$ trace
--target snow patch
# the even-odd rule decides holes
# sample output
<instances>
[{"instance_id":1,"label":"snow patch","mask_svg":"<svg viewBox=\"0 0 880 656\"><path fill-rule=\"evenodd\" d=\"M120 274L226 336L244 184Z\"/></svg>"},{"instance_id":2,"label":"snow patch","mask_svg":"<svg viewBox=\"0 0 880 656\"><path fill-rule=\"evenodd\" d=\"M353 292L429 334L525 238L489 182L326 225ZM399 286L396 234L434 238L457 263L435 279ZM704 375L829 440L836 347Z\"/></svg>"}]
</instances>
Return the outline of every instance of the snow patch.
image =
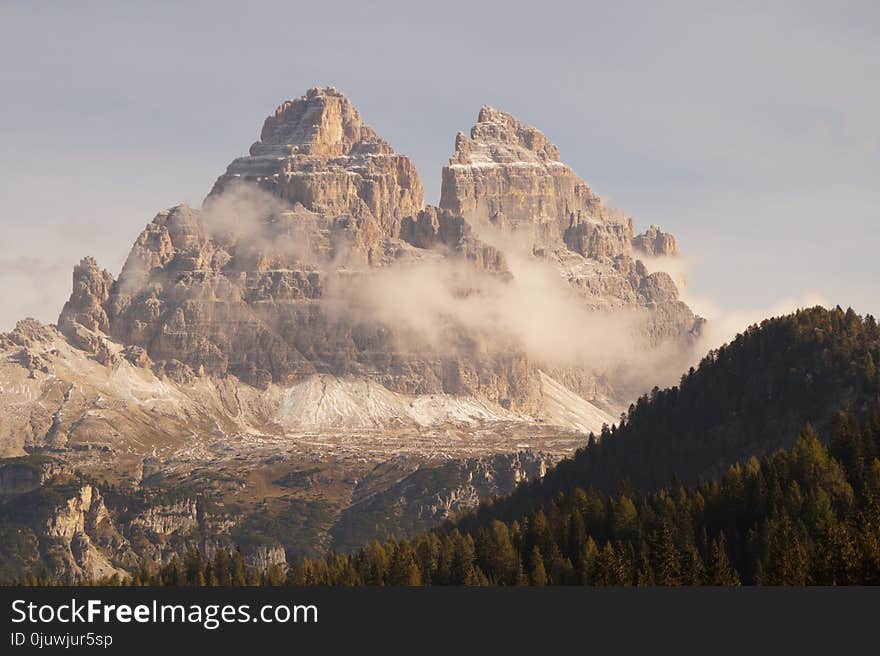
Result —
<instances>
[{"instance_id":1,"label":"snow patch","mask_svg":"<svg viewBox=\"0 0 880 656\"><path fill-rule=\"evenodd\" d=\"M471 425L486 422L539 422L585 433L599 432L604 424L614 423L611 416L541 371L540 373L543 399L542 409L536 418L506 410L496 403L481 398L439 394L413 396L391 391L379 383L366 379L337 378L329 375L315 375L288 388L279 388L277 392L280 396L275 420L287 430L316 432L330 428L365 429L400 426L430 427L449 423Z\"/></svg>"},{"instance_id":2,"label":"snow patch","mask_svg":"<svg viewBox=\"0 0 880 656\"><path fill-rule=\"evenodd\" d=\"M596 406L570 390L560 383L543 372L539 370L543 399L542 410L539 416L541 420L547 423L573 429L586 434L591 432L596 434L600 432L603 424L611 425L615 422L614 418Z\"/></svg>"},{"instance_id":3,"label":"snow patch","mask_svg":"<svg viewBox=\"0 0 880 656\"><path fill-rule=\"evenodd\" d=\"M376 382L364 379L342 379L326 375L311 377L289 388L280 390L281 398L276 419L284 428L313 431L330 428L368 429L397 425L415 425L424 427L449 422L471 424L483 421L522 420L521 416L508 412L496 404L472 398L440 394L435 395L411 396L391 391Z\"/></svg>"}]
</instances>

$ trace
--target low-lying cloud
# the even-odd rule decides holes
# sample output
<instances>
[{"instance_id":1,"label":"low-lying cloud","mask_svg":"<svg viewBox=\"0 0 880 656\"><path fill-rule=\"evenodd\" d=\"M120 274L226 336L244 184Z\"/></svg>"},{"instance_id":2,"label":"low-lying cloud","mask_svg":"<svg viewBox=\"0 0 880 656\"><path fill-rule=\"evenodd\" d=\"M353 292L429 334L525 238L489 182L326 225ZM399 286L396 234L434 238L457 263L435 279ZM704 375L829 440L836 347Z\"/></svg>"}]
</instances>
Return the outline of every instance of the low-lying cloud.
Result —
<instances>
[{"instance_id":1,"label":"low-lying cloud","mask_svg":"<svg viewBox=\"0 0 880 656\"><path fill-rule=\"evenodd\" d=\"M421 257L405 258L385 267L367 267L345 257L344 249L331 249L323 260L317 255L323 245L312 240L325 239L327 226L320 217L299 205L293 208L267 192L243 183L205 200L199 223L207 236L230 247L240 261L252 258L324 268L328 276L324 307L331 319L385 324L412 348L428 348L440 355L520 351L544 368L584 368L614 380L619 393L633 395L651 386L674 383L685 369L699 360L707 350L728 341L752 323L799 308L824 303L823 297L811 293L754 309L729 309L714 299L696 297L686 286L691 261L686 258L642 258L649 270L663 270L670 274L681 292L681 298L699 315L707 319L701 337L688 346L674 341L649 349L642 329L649 315L645 309L633 307L592 309L552 262L533 255L530 236L499 230L478 219L471 224L481 240L502 252L510 275L482 270L464 257L441 257L439 253L421 252ZM14 281L41 263L24 258L0 261L0 280L12 289ZM130 285L143 278L134 260L127 271ZM18 306L14 302L6 307L15 312Z\"/></svg>"}]
</instances>

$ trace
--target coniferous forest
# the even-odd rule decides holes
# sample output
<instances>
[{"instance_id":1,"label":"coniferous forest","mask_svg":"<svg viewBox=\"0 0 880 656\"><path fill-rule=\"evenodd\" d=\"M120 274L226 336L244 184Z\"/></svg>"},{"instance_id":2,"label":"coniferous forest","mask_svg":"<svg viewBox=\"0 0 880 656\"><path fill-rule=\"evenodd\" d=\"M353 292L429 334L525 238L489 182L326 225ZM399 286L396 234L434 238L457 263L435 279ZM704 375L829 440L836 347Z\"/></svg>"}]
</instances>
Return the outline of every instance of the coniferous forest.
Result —
<instances>
[{"instance_id":1,"label":"coniferous forest","mask_svg":"<svg viewBox=\"0 0 880 656\"><path fill-rule=\"evenodd\" d=\"M821 585L880 584L880 407L876 363L880 357L880 330L872 317L861 318L851 310L813 308L751 327L730 344L711 352L673 388L653 391L631 406L627 414L541 480L523 484L510 497L489 502L455 522L412 538L372 544L354 553L299 560L286 571L275 568L259 573L246 565L240 552L217 551L210 560L196 550L163 566L135 573L130 583L144 585L722 585Z\"/></svg>"}]
</instances>

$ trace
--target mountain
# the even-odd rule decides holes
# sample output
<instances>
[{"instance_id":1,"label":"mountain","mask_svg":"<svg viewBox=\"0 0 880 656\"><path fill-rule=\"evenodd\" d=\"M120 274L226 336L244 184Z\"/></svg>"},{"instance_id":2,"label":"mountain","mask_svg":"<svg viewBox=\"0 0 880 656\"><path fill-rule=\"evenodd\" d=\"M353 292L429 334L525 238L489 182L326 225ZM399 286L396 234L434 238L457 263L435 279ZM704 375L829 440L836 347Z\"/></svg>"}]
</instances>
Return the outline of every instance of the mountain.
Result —
<instances>
[{"instance_id":1,"label":"mountain","mask_svg":"<svg viewBox=\"0 0 880 656\"><path fill-rule=\"evenodd\" d=\"M0 454L12 480L23 470L39 469L38 484L0 486L7 532L14 525L20 549L7 562L77 580L168 559L195 545L208 551L241 543L259 564L346 547L400 530L418 530L477 503L478 498L510 492L524 471L540 476L547 466L524 467L523 462L554 463L615 418L649 381L660 383L691 360L704 322L687 307L662 262L678 254L677 240L653 225L639 236L630 217L610 208L568 167L543 133L492 107L483 107L469 137L460 134L443 175L440 206L427 205L414 164L368 127L346 96L330 86L283 103L264 122L259 141L227 167L199 209L180 205L158 213L138 236L118 278L86 256L73 270L73 290L54 327L27 320L0 338ZM63 521L70 507L83 512Z\"/></svg>"},{"instance_id":2,"label":"mountain","mask_svg":"<svg viewBox=\"0 0 880 656\"><path fill-rule=\"evenodd\" d=\"M536 128L524 128L511 115L484 107L469 140L458 136L452 164L444 169L440 207L424 207L422 187L412 163L363 124L357 110L336 90L328 87L282 104L263 126L261 138L219 178L201 211L181 206L160 213L138 238L118 280L87 259L74 271L74 292L58 320L59 329L76 346L96 352L94 333L100 331L126 345L142 347L158 366L177 361L196 372L216 376L231 374L251 385L288 384L310 375L365 376L394 391L413 394L477 395L506 407L537 413L542 402L536 360L513 331L461 326L459 307L438 308L448 334L441 344L429 343L412 325L415 308L404 308L399 317L377 301L353 313L358 298L386 292L371 284L379 268L411 275L413 265L439 260L466 268L439 290L454 295L492 295L491 281L512 275L504 253L485 239L524 233L529 256L549 259L586 309L629 309L640 315L630 321L633 330L646 333L646 347L669 341L685 342L699 331L700 322L679 298L675 283L662 270L651 273L634 256L639 252L654 254L657 237L634 236L632 220L608 208L558 157L558 151ZM572 390L591 399L615 395L616 390L597 387L595 377ZM487 222L501 231L480 235Z\"/></svg>"}]
</instances>

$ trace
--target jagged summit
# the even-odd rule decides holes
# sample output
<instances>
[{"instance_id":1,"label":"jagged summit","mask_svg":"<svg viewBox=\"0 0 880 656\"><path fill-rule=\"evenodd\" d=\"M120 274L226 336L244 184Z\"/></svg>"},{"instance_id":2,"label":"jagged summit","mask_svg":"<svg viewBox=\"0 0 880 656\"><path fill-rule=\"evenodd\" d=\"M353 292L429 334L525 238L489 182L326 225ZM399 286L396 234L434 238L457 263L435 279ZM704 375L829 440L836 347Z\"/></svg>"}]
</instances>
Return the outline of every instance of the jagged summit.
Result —
<instances>
[{"instance_id":1,"label":"jagged summit","mask_svg":"<svg viewBox=\"0 0 880 656\"><path fill-rule=\"evenodd\" d=\"M277 107L274 115L267 118L263 125L260 140L251 146L250 152L251 156L303 154L324 157L336 157L345 155L370 153L385 155L393 154L393 150L389 144L378 136L372 128L364 124L359 113L347 97L331 86L325 88L315 87L299 98L287 100Z\"/></svg>"},{"instance_id":2,"label":"jagged summit","mask_svg":"<svg viewBox=\"0 0 880 656\"><path fill-rule=\"evenodd\" d=\"M632 219L620 211L606 206L598 195L567 165L560 161L559 149L537 128L524 125L512 115L489 106L483 106L468 137L463 133L457 134L454 154L443 171L440 208L475 225L490 226L503 233L515 233L520 243L530 248L533 254L551 261L590 307L597 309L647 307L644 329L648 343L655 345L667 340L678 340L699 331L701 322L678 297L678 290L669 275L661 271L650 272L638 257L678 255L678 246L674 237L654 226L643 234L636 235Z\"/></svg>"},{"instance_id":3,"label":"jagged summit","mask_svg":"<svg viewBox=\"0 0 880 656\"><path fill-rule=\"evenodd\" d=\"M678 244L676 239L672 234L664 232L656 225L651 225L648 230L634 238L633 242L633 246L636 251L647 256L679 256L679 251Z\"/></svg>"},{"instance_id":4,"label":"jagged summit","mask_svg":"<svg viewBox=\"0 0 880 656\"><path fill-rule=\"evenodd\" d=\"M561 162L559 149L537 128L524 125L512 115L485 105L480 111L469 138L462 133L457 134L454 154L443 171L440 206L473 221L491 221L495 224L530 233L536 244L542 248L561 244L570 230L583 223L608 226L614 234L610 238L621 243L619 251L628 249L633 230L631 220L622 213L606 207L599 196L568 166ZM568 243L575 250L587 254L579 245Z\"/></svg>"},{"instance_id":5,"label":"jagged summit","mask_svg":"<svg viewBox=\"0 0 880 656\"><path fill-rule=\"evenodd\" d=\"M251 146L249 156L235 159L215 184L212 195L220 193L237 181L254 183L292 205L299 203L309 210L324 215L374 219L388 236L396 237L402 218L415 215L424 205L424 191L415 166L407 157L398 153L370 127L364 124L359 113L345 95L332 87L311 89L302 97L284 102L265 120L259 141Z\"/></svg>"},{"instance_id":6,"label":"jagged summit","mask_svg":"<svg viewBox=\"0 0 880 656\"><path fill-rule=\"evenodd\" d=\"M476 166L497 163L559 162L560 156L558 147L549 141L541 131L531 126L524 126L511 114L487 105L482 107L478 115L477 124L472 127L469 140L465 133L459 132L456 138L455 153L450 160L450 166L461 165Z\"/></svg>"},{"instance_id":7,"label":"jagged summit","mask_svg":"<svg viewBox=\"0 0 880 656\"><path fill-rule=\"evenodd\" d=\"M593 259L639 254L650 256L678 255L678 246L674 237L653 225L643 234L636 236L632 220L622 212L606 206L598 195L568 166L560 161L560 150L537 128L524 125L511 114L487 105L481 108L469 137L459 131L455 143L455 151L443 173L440 207L471 221L479 222L488 220L498 227L529 232L540 249L554 248L565 244L568 248Z\"/></svg>"},{"instance_id":8,"label":"jagged summit","mask_svg":"<svg viewBox=\"0 0 880 656\"><path fill-rule=\"evenodd\" d=\"M534 412L541 404L540 382L531 356L512 341L515 332L493 329L489 337L451 319L459 310L444 313L448 333L457 335L455 348L435 351L408 327L411 316L391 314L371 298L369 310L339 312L351 299L345 295L382 270L402 263L439 262L472 271L471 287L483 273L516 283L502 248L483 240L481 221L533 236L535 256L548 259L588 309L636 311L643 319L645 348L668 342L687 342L696 323L692 312L679 299L674 282L663 272L650 273L635 256L672 254L678 250L673 237L655 228L636 238L630 218L607 207L569 167L559 161L559 149L540 131L489 105L481 109L469 137L459 134L451 166L444 167L441 207L424 207L422 187L412 162L375 133L344 94L328 86L284 102L264 122L260 138L247 156L233 160L200 210L181 205L159 213L137 238L118 280L87 258L74 271L73 292L59 319L59 329L75 346L97 354L104 348L100 333L142 350L158 370L179 372L181 377L233 375L256 386L289 385L312 375L364 376L400 393L417 394L443 393L478 396L521 411ZM598 397L591 371L576 375L574 391L588 398ZM445 294L431 283L423 294Z\"/></svg>"}]
</instances>

